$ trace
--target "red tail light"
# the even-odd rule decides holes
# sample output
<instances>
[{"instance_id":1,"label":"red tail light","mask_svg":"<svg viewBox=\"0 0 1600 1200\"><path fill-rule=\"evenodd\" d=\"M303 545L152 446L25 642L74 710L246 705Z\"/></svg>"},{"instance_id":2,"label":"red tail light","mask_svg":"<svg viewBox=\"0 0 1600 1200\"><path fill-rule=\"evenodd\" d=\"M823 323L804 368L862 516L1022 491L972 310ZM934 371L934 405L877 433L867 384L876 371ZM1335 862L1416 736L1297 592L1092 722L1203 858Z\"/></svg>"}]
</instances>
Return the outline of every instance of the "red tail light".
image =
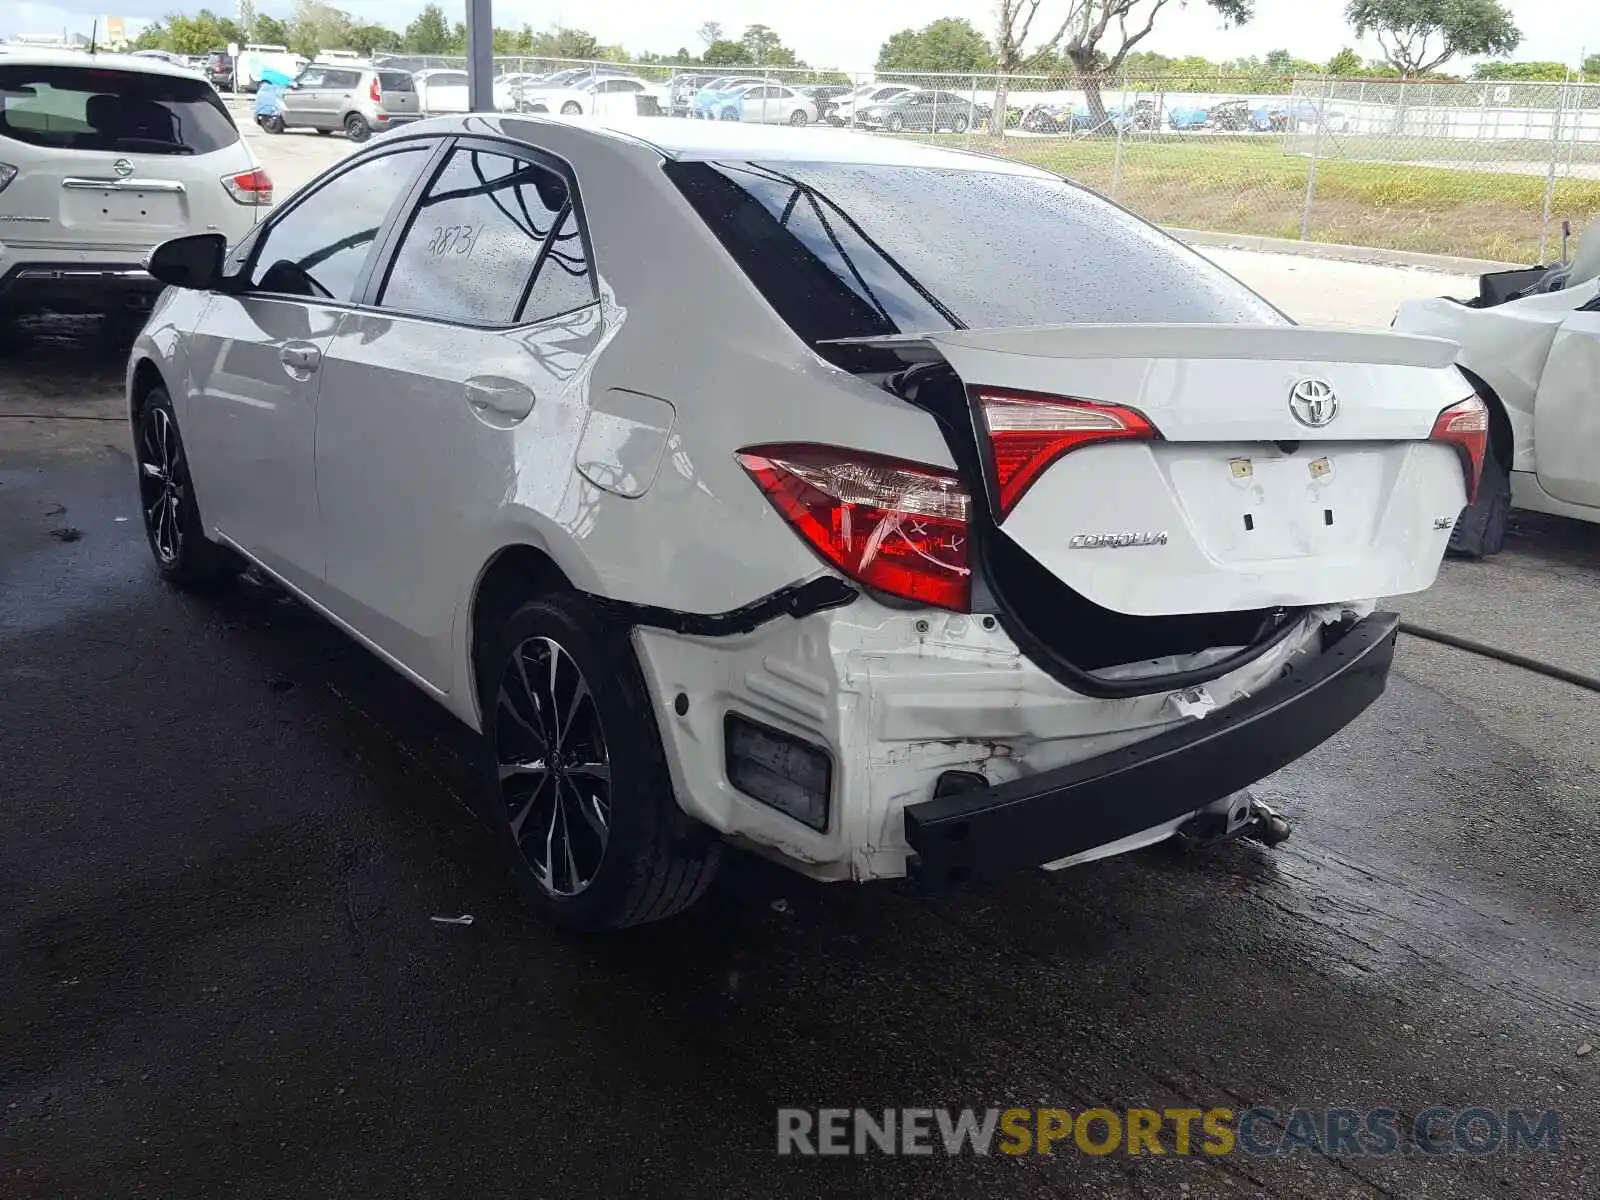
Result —
<instances>
[{"instance_id":1,"label":"red tail light","mask_svg":"<svg viewBox=\"0 0 1600 1200\"><path fill-rule=\"evenodd\" d=\"M221 182L234 200L240 204L253 205L271 205L273 197L273 184L267 173L258 167L249 171L223 177Z\"/></svg>"},{"instance_id":2,"label":"red tail light","mask_svg":"<svg viewBox=\"0 0 1600 1200\"><path fill-rule=\"evenodd\" d=\"M1462 460L1468 503L1475 502L1488 445L1489 415L1487 405L1480 397L1474 395L1443 410L1437 417L1429 439L1454 446Z\"/></svg>"},{"instance_id":3,"label":"red tail light","mask_svg":"<svg viewBox=\"0 0 1600 1200\"><path fill-rule=\"evenodd\" d=\"M1003 520L1038 477L1060 457L1086 444L1114 440L1154 440L1161 436L1147 418L1132 408L1050 396L979 389L975 394L988 434L999 493L999 519Z\"/></svg>"},{"instance_id":4,"label":"red tail light","mask_svg":"<svg viewBox=\"0 0 1600 1200\"><path fill-rule=\"evenodd\" d=\"M748 448L735 456L774 506L822 558L856 581L891 595L963 612L970 606L970 569L968 564L969 496L959 477L952 471L866 453L816 445L780 445Z\"/></svg>"},{"instance_id":5,"label":"red tail light","mask_svg":"<svg viewBox=\"0 0 1600 1200\"><path fill-rule=\"evenodd\" d=\"M370 100L375 104L380 103L382 98L382 91L378 77L375 75L370 83L369 92Z\"/></svg>"}]
</instances>

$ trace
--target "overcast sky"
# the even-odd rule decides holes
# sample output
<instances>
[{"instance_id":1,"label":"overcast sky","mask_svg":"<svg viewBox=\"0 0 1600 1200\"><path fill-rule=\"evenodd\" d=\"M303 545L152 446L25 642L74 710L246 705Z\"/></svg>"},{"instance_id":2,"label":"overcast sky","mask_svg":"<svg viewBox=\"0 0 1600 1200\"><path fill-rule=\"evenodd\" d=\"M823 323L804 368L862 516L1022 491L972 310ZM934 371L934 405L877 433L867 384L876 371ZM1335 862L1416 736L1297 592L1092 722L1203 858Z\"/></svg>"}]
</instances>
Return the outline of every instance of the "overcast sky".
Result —
<instances>
[{"instance_id":1,"label":"overcast sky","mask_svg":"<svg viewBox=\"0 0 1600 1200\"><path fill-rule=\"evenodd\" d=\"M496 0L495 25L514 29L527 22L537 30L562 23L586 28L606 44L620 43L631 51L671 52L680 46L701 49L694 30L705 20L717 20L734 33L750 22L770 25L807 62L846 69L870 68L885 37L900 29L922 25L939 16L966 16L987 33L993 24L994 0L796 0L600 0ZM1214 12L1196 0L1166 12L1142 47L1174 56L1193 53L1217 60L1287 48L1297 56L1322 61L1353 40L1343 18L1344 0L1256 0L1257 19L1237 30L1224 30ZM1600 7L1572 0L1509 0L1525 39L1516 58L1564 61L1575 66L1582 48L1600 53ZM93 21L107 14L106 0L8 0L0 6L0 37L68 30L88 34ZM361 18L401 29L426 0L335 0L337 5ZM158 17L170 11L194 12L203 4L170 0L110 0L112 12L133 21ZM257 0L257 11L287 16L288 0ZM466 0L444 0L440 5L452 20L462 19ZM1064 7L1064 0L1046 0L1044 14ZM1375 44L1358 47L1364 55L1377 55Z\"/></svg>"}]
</instances>

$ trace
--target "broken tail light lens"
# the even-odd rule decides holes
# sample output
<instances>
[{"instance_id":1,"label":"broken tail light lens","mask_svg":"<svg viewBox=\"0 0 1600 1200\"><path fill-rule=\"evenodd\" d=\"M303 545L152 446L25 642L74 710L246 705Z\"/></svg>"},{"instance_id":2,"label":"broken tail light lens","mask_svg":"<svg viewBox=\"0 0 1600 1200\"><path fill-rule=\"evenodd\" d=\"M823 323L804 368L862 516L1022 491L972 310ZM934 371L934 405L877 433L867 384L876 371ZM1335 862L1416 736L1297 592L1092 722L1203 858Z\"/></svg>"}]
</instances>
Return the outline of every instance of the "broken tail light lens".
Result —
<instances>
[{"instance_id":1,"label":"broken tail light lens","mask_svg":"<svg viewBox=\"0 0 1600 1200\"><path fill-rule=\"evenodd\" d=\"M893 596L958 611L967 611L970 598L969 538L970 497L960 478L952 471L863 452L813 445L779 445L746 448L735 456L777 510L823 559L859 583Z\"/></svg>"},{"instance_id":2,"label":"broken tail light lens","mask_svg":"<svg viewBox=\"0 0 1600 1200\"><path fill-rule=\"evenodd\" d=\"M974 394L987 433L998 492L998 517L1002 521L1042 473L1064 455L1087 444L1117 440L1155 440L1160 434L1146 416L1131 408L1058 397L976 388Z\"/></svg>"},{"instance_id":3,"label":"broken tail light lens","mask_svg":"<svg viewBox=\"0 0 1600 1200\"><path fill-rule=\"evenodd\" d=\"M273 197L273 184L266 172L258 167L248 171L223 177L221 182L232 198L240 204L262 206L271 204Z\"/></svg>"},{"instance_id":4,"label":"broken tail light lens","mask_svg":"<svg viewBox=\"0 0 1600 1200\"><path fill-rule=\"evenodd\" d=\"M1488 445L1489 417L1487 405L1480 397L1474 395L1443 410L1435 420L1429 439L1453 446L1461 457L1466 486L1468 504L1475 503Z\"/></svg>"}]
</instances>

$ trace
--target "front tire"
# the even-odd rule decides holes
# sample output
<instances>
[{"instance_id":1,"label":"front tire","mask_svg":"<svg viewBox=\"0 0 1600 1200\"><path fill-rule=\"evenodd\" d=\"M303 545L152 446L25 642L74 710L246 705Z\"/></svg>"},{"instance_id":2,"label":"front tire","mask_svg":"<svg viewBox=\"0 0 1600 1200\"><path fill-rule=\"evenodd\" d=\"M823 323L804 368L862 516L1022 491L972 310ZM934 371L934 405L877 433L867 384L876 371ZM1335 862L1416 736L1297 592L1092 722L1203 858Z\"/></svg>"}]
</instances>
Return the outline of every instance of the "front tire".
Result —
<instances>
[{"instance_id":1,"label":"front tire","mask_svg":"<svg viewBox=\"0 0 1600 1200\"><path fill-rule=\"evenodd\" d=\"M280 116L269 116L262 118L259 122L260 126L269 134L274 135L284 134L286 127L285 123Z\"/></svg>"},{"instance_id":2,"label":"front tire","mask_svg":"<svg viewBox=\"0 0 1600 1200\"><path fill-rule=\"evenodd\" d=\"M561 592L530 601L515 612L500 631L480 671L480 703L496 769L493 811L496 823L510 842L515 878L532 905L561 926L590 931L615 929L661 919L685 909L705 890L718 865L722 845L713 832L688 818L676 804L653 706L625 632L605 624L582 598Z\"/></svg>"},{"instance_id":3,"label":"front tire","mask_svg":"<svg viewBox=\"0 0 1600 1200\"><path fill-rule=\"evenodd\" d=\"M169 395L162 387L147 393L137 419L135 445L141 508L145 532L159 572L166 580L180 586L201 586L238 575L244 564L228 550L206 539L198 512L188 462Z\"/></svg>"},{"instance_id":4,"label":"front tire","mask_svg":"<svg viewBox=\"0 0 1600 1200\"><path fill-rule=\"evenodd\" d=\"M905 124L903 116L897 113L889 115L885 122L885 129L891 133L898 133L904 130Z\"/></svg>"},{"instance_id":5,"label":"front tire","mask_svg":"<svg viewBox=\"0 0 1600 1200\"><path fill-rule=\"evenodd\" d=\"M809 122L809 115L804 109L797 109L792 112L788 124L794 127L805 127Z\"/></svg>"},{"instance_id":6,"label":"front tire","mask_svg":"<svg viewBox=\"0 0 1600 1200\"><path fill-rule=\"evenodd\" d=\"M1476 502L1464 508L1457 519L1448 544L1450 556L1477 560L1497 554L1503 549L1511 505L1511 492L1508 464L1501 462L1491 439L1485 458Z\"/></svg>"},{"instance_id":7,"label":"front tire","mask_svg":"<svg viewBox=\"0 0 1600 1200\"><path fill-rule=\"evenodd\" d=\"M349 113L345 119L344 124L344 130L348 139L355 143L363 143L372 136L372 128L365 118L359 113Z\"/></svg>"},{"instance_id":8,"label":"front tire","mask_svg":"<svg viewBox=\"0 0 1600 1200\"><path fill-rule=\"evenodd\" d=\"M953 132L957 134L962 134L966 133L970 125L969 117L964 114L957 114L953 120L952 125Z\"/></svg>"}]
</instances>

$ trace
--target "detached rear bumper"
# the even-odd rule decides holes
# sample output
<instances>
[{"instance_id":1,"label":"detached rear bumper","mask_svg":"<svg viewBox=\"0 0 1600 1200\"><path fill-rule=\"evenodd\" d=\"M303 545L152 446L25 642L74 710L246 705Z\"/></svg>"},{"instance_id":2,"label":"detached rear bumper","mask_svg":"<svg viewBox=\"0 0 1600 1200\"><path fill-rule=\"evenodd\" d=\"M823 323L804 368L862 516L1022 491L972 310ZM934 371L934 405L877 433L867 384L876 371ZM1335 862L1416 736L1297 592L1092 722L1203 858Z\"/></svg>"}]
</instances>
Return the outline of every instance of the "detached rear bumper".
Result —
<instances>
[{"instance_id":1,"label":"detached rear bumper","mask_svg":"<svg viewBox=\"0 0 1600 1200\"><path fill-rule=\"evenodd\" d=\"M1383 693L1392 662L1399 621L1397 614L1376 612L1317 655L1290 666L1281 679L1207 717L1123 749L991 787L960 792L905 807L904 836L915 854L908 868L920 881L936 886L1063 859L1170 822L1261 779L1309 752L1348 724Z\"/></svg>"}]
</instances>

